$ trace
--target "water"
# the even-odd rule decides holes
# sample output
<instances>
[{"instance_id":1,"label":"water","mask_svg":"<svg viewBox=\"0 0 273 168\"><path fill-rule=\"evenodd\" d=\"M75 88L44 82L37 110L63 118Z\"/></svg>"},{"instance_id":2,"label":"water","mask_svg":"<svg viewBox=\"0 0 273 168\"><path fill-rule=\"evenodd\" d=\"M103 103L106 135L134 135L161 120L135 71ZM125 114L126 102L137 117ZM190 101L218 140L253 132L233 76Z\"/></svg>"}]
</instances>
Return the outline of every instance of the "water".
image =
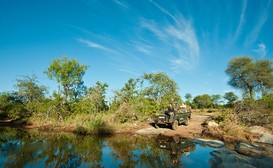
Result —
<instances>
[{"instance_id":1,"label":"water","mask_svg":"<svg viewBox=\"0 0 273 168\"><path fill-rule=\"evenodd\" d=\"M14 167L18 168L23 167L69 167L73 168L78 167L112 167L149 167L153 168L164 167L217 167L220 165L211 153L219 151L227 150L225 147L215 148L197 143L191 140L175 137L153 136L124 135L106 136L102 137L96 136L79 136L68 133L49 133L32 130L17 129L5 127L0 128L0 167Z\"/></svg>"}]
</instances>

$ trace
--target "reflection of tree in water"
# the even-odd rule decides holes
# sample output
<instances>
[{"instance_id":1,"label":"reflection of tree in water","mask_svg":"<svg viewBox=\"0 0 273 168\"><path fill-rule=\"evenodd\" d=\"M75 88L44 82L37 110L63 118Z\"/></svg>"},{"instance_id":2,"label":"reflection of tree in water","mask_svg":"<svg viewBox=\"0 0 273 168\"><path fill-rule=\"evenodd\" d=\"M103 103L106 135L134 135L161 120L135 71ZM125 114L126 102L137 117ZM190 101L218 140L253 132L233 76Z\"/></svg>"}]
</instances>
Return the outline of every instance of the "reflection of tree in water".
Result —
<instances>
[{"instance_id":1,"label":"reflection of tree in water","mask_svg":"<svg viewBox=\"0 0 273 168\"><path fill-rule=\"evenodd\" d=\"M4 128L0 128L0 157L7 159L2 167L14 167L18 168L27 166L36 167L102 167L102 164L109 160L102 160L102 147L106 145L112 149L111 157L118 163L122 160L122 164L118 165L120 167L183 167L184 165L180 162L180 158L185 154L194 150L195 146L189 141L176 137L176 138L160 136L154 137L125 135L119 136L103 137L91 136L79 137L72 134L50 133L46 133L34 131L29 132L22 130L16 131L16 129Z\"/></svg>"},{"instance_id":2,"label":"reflection of tree in water","mask_svg":"<svg viewBox=\"0 0 273 168\"><path fill-rule=\"evenodd\" d=\"M106 138L106 139L108 146L113 149L112 155L115 160L121 159L123 163L122 165L119 165L119 167L133 167L137 166L138 163L136 158L137 158L136 154L132 152L135 150L136 144L137 139L135 137L131 136L122 136L124 137L118 136L112 136L114 137Z\"/></svg>"},{"instance_id":3,"label":"reflection of tree in water","mask_svg":"<svg viewBox=\"0 0 273 168\"><path fill-rule=\"evenodd\" d=\"M1 157L6 157L9 159L5 162L4 167L24 167L28 164L37 163L41 163L44 161L43 167L80 167L84 163L91 167L97 167L101 161L102 151L102 141L97 137L89 137L79 138L73 135L63 134L56 134L42 133L30 134L25 132L23 136L22 131L17 131L13 129L4 132L13 132L0 137L0 143ZM4 131L0 129L1 133ZM2 141L8 139L8 141Z\"/></svg>"},{"instance_id":4,"label":"reflection of tree in water","mask_svg":"<svg viewBox=\"0 0 273 168\"><path fill-rule=\"evenodd\" d=\"M108 146L113 149L112 155L116 160L121 159L123 164L118 167L134 167L138 166L143 167L183 167L182 163L179 163L179 160L183 153L187 154L195 149L195 144L187 140L176 137L176 139L169 137L160 136L155 139L139 136L128 136L121 138L120 136L112 137L107 140Z\"/></svg>"}]
</instances>

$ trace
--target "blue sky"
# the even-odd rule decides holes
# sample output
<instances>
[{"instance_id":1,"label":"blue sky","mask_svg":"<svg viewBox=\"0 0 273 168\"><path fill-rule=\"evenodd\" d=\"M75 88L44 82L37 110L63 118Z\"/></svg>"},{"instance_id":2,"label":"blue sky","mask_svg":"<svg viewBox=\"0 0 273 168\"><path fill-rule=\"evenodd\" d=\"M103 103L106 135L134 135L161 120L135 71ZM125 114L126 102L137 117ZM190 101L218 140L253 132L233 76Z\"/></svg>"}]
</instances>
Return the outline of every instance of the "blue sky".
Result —
<instances>
[{"instance_id":1,"label":"blue sky","mask_svg":"<svg viewBox=\"0 0 273 168\"><path fill-rule=\"evenodd\" d=\"M53 59L66 56L77 60L81 63L90 66L84 78L85 83L89 88L97 81L109 83L109 95L113 90L120 89L129 78L136 78L144 73L163 71L178 83L182 98L186 93L190 93L194 96L202 94L223 94L227 91L235 91L227 85L228 77L224 72L230 59L237 56L251 56L255 58L273 59L273 35L273 2L268 0L228 0L224 1L220 0L121 0L0 0L0 88L0 92L14 90L13 86L21 75L27 75L36 74L39 78L40 84L48 86L52 92L56 87L56 82L49 80L43 72L50 64Z\"/></svg>"}]
</instances>

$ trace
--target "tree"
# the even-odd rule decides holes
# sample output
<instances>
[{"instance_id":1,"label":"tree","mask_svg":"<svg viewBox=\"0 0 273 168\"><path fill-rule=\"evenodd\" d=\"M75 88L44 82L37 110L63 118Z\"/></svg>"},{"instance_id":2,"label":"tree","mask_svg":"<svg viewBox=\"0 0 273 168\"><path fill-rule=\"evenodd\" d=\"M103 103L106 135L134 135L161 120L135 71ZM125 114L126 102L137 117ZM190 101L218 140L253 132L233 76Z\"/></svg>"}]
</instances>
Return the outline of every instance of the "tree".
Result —
<instances>
[{"instance_id":1,"label":"tree","mask_svg":"<svg viewBox=\"0 0 273 168\"><path fill-rule=\"evenodd\" d=\"M191 102L192 100L192 95L189 93L188 92L185 96L185 98L187 102Z\"/></svg>"},{"instance_id":2,"label":"tree","mask_svg":"<svg viewBox=\"0 0 273 168\"><path fill-rule=\"evenodd\" d=\"M107 110L108 108L107 103L105 99L106 91L108 87L108 84L104 83L102 83L98 81L97 83L96 81L96 86L91 87L88 91L87 98L90 102L95 108L96 112L101 111Z\"/></svg>"},{"instance_id":3,"label":"tree","mask_svg":"<svg viewBox=\"0 0 273 168\"><path fill-rule=\"evenodd\" d=\"M214 107L218 107L221 99L221 95L217 94L213 95L211 95L211 99L213 103Z\"/></svg>"},{"instance_id":4,"label":"tree","mask_svg":"<svg viewBox=\"0 0 273 168\"><path fill-rule=\"evenodd\" d=\"M208 108L212 107L213 102L212 101L211 97L207 94L202 94L204 95L199 95L194 98L193 100L194 104L196 104L198 108Z\"/></svg>"},{"instance_id":5,"label":"tree","mask_svg":"<svg viewBox=\"0 0 273 168\"><path fill-rule=\"evenodd\" d=\"M82 78L87 70L88 66L82 65L77 61L73 59L69 59L66 57L61 57L63 58L58 58L52 61L52 62L49 67L45 72L45 73L49 78L50 79L55 79L62 87L62 91L64 95L65 101L64 103L66 103L68 99L70 95L70 99L74 99L78 97L78 96L84 92L80 89L84 89L83 84Z\"/></svg>"},{"instance_id":6,"label":"tree","mask_svg":"<svg viewBox=\"0 0 273 168\"><path fill-rule=\"evenodd\" d=\"M181 101L181 98L178 93L178 87L176 83L176 82L171 79L170 79L168 75L162 72L157 72L159 73L152 73L146 74L146 73L142 76L143 80L148 82L148 85L144 90L145 95L149 97L152 100L158 105L161 107L159 108L166 108L171 101L173 100L179 102Z\"/></svg>"},{"instance_id":7,"label":"tree","mask_svg":"<svg viewBox=\"0 0 273 168\"><path fill-rule=\"evenodd\" d=\"M19 92L4 92L0 93L0 118L2 117L6 118L7 117L17 119L21 119L29 116L29 112L28 114L23 101L22 102L23 98L17 93Z\"/></svg>"},{"instance_id":8,"label":"tree","mask_svg":"<svg viewBox=\"0 0 273 168\"><path fill-rule=\"evenodd\" d=\"M236 57L229 62L228 67L226 70L227 75L231 76L230 77L230 79L227 83L235 88L242 90L243 92L248 94L251 99L255 98L254 97L254 93L257 92L264 92L269 89L273 88L273 66L272 68L273 63L271 60L267 60L263 59L259 60L253 60L252 58L248 57Z\"/></svg>"},{"instance_id":9,"label":"tree","mask_svg":"<svg viewBox=\"0 0 273 168\"><path fill-rule=\"evenodd\" d=\"M16 79L17 83L15 86L18 90L18 94L22 99L22 101L28 103L37 102L41 102L45 97L45 93L47 92L47 88L45 86L41 85L40 87L37 83L38 83L37 78L35 74L31 75L33 76L23 76L24 79Z\"/></svg>"},{"instance_id":10,"label":"tree","mask_svg":"<svg viewBox=\"0 0 273 168\"><path fill-rule=\"evenodd\" d=\"M229 102L227 103L229 107L231 107L235 104L233 103L238 100L238 96L237 96L232 92L226 92L223 98L227 100Z\"/></svg>"}]
</instances>

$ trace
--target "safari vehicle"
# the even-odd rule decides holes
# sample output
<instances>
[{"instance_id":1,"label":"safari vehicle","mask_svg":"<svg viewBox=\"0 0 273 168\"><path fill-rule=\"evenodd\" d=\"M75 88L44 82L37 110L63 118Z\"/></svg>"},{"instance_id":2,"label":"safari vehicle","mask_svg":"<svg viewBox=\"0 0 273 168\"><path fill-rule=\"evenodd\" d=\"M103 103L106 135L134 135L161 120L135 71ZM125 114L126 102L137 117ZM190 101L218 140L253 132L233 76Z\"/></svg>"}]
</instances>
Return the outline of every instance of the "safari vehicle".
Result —
<instances>
[{"instance_id":1,"label":"safari vehicle","mask_svg":"<svg viewBox=\"0 0 273 168\"><path fill-rule=\"evenodd\" d=\"M154 117L154 124L155 128L159 128L161 126L171 126L173 130L175 130L177 129L179 125L183 124L187 126L188 124L189 126L189 120L191 117L191 111L192 110L184 108L186 109L181 109L175 110L171 112L169 111L165 111L164 114L161 114Z\"/></svg>"}]
</instances>

